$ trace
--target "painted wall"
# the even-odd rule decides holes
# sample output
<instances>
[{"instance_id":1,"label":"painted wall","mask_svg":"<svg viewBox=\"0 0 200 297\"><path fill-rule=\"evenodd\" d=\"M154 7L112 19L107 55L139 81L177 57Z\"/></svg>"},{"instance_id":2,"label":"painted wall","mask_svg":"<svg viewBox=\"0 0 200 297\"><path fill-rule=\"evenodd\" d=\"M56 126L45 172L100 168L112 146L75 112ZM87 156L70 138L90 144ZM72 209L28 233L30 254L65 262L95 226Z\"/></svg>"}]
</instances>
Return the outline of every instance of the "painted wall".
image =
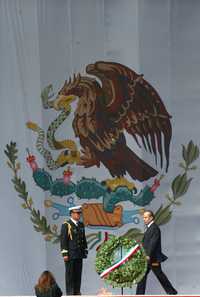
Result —
<instances>
[{"instance_id":1,"label":"painted wall","mask_svg":"<svg viewBox=\"0 0 200 297\"><path fill-rule=\"evenodd\" d=\"M48 267L54 274L64 291L64 267L58 245L45 242L41 234L34 231L29 212L21 207L22 202L11 184L11 172L6 164L6 157L3 152L5 145L12 140L17 142L21 167L20 173L34 202L34 207L40 210L51 225L56 224L59 228L65 217L59 217L56 221L52 217L56 209L44 207L44 200L52 200L63 205L67 204L67 198L52 197L48 191L44 192L33 181L31 171L26 161L26 147L36 156L38 166L46 168L44 160L35 147L37 135L26 128L25 123L30 120L36 122L46 132L50 124L58 115L55 110L42 108L40 93L43 88L52 82L55 94L72 73L84 74L86 65L101 60L118 62L127 66L140 73L156 88L172 118L172 129L173 134L171 146L170 168L156 193L156 197L148 207L156 211L162 203L166 203L165 194L169 192L171 182L181 171L178 165L181 160L182 144L187 145L191 138L195 144L199 144L198 126L200 122L199 117L199 50L200 46L199 31L199 1L173 0L162 1L132 0L92 0L61 0L57 1L49 0L19 0L13 1L0 0L0 64L2 70L0 74L1 126L1 194L2 204L0 217L2 229L0 251L1 256L0 279L0 295L33 294L33 287L40 273ZM199 210L198 184L199 168L190 174L194 177L188 192L181 200L181 206L173 206L173 213L171 221L162 227L163 250L169 256L169 260L162 267L180 294L197 294L200 288L198 283L199 267L198 263L199 253L199 234L198 230ZM100 288L105 287L110 291L112 290L99 279L94 267L96 245L89 253L89 258L85 261L82 285L82 294L96 294ZM74 183L78 181L84 176L89 178L94 177L100 181L112 177L104 166L86 169L72 165ZM56 137L63 139L70 138L76 141L71 125L73 112L56 133ZM151 165L155 165L152 155L138 148L130 136L126 135L128 144ZM153 275L148 280L148 293L157 294L163 292ZM143 228L142 220L138 224L130 223L109 232L118 235L123 234L132 227ZM62 177L63 167L55 171L49 171L53 179ZM96 199L89 201L79 200L74 196L76 204L102 201ZM129 202L123 202L124 210L132 209L133 205ZM104 229L95 230L87 228L87 234L100 231L104 237ZM125 289L124 294L132 294L136 291ZM146 183L135 182L139 189ZM58 151L52 151L54 159L58 156ZM120 290L114 289L112 293L119 294ZM74 111L77 103L71 104ZM150 186L153 182L153 179L147 182ZM140 208L134 205L134 209Z\"/></svg>"}]
</instances>

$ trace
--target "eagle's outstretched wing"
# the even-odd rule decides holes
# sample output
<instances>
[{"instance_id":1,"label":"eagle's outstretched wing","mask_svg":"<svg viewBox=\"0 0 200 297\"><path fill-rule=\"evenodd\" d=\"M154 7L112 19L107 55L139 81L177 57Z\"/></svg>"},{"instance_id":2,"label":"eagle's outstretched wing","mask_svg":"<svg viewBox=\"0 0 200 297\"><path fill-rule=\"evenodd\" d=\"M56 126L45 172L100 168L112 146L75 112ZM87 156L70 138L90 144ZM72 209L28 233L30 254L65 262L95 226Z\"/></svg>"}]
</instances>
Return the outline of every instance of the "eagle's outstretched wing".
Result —
<instances>
[{"instance_id":1,"label":"eagle's outstretched wing","mask_svg":"<svg viewBox=\"0 0 200 297\"><path fill-rule=\"evenodd\" d=\"M80 164L86 167L90 167L95 165L99 166L101 162L109 171L112 176L117 176L119 177L124 175L128 172L133 179L137 179L141 181L146 180L156 175L157 171L142 160L126 145L126 140L123 133L123 129L120 129L106 113L105 104L106 106L106 99L104 95L103 90L98 83L90 78L82 77L78 87L81 89L81 96L79 90L77 91L79 94L79 99L73 122L73 127L76 138L77 136L83 149Z\"/></svg>"},{"instance_id":2,"label":"eagle's outstretched wing","mask_svg":"<svg viewBox=\"0 0 200 297\"><path fill-rule=\"evenodd\" d=\"M154 154L156 162L157 164L157 155L159 152L160 158L160 166L163 167L163 145L166 162L166 170L168 170L169 162L169 153L172 130L170 120L171 117L167 111L160 97L154 88L140 75L123 65L116 63L99 61L94 64L89 64L86 69L87 73L97 76L101 80L103 91L106 97L105 103L105 111L108 117L112 122L114 126L121 130L126 129L127 132L132 135L138 144L140 146L137 136L140 136L145 149L147 149Z\"/></svg>"}]
</instances>

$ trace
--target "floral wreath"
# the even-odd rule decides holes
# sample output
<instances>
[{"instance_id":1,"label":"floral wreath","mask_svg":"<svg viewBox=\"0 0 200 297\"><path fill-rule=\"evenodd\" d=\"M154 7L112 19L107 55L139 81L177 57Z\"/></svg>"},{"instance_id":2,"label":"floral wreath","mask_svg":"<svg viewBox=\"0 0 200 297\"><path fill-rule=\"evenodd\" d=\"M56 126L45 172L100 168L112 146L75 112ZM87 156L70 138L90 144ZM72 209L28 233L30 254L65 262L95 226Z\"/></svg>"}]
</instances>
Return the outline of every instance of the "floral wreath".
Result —
<instances>
[{"instance_id":1,"label":"floral wreath","mask_svg":"<svg viewBox=\"0 0 200 297\"><path fill-rule=\"evenodd\" d=\"M147 265L146 256L143 247L136 241L123 236L124 237L114 237L113 237L101 245L96 255L96 270L100 277L105 279L105 281L114 287L131 287L135 284L139 282L144 276L147 269ZM124 249L128 250L125 256L121 256L120 259L113 264L115 261L115 255L117 250Z\"/></svg>"}]
</instances>

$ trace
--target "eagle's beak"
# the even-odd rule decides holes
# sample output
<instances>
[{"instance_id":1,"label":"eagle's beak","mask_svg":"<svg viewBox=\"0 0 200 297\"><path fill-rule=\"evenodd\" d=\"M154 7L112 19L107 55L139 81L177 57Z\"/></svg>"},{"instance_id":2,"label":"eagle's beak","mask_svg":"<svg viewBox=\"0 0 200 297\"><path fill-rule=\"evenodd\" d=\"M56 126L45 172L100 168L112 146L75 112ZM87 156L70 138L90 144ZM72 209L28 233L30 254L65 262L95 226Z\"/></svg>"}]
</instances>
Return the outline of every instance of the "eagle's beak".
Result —
<instances>
[{"instance_id":1,"label":"eagle's beak","mask_svg":"<svg viewBox=\"0 0 200 297\"><path fill-rule=\"evenodd\" d=\"M58 95L58 96L54 102L54 108L57 110L65 109L70 106L70 105L74 100L75 102L76 96L74 95L66 95L68 96L62 95Z\"/></svg>"}]
</instances>

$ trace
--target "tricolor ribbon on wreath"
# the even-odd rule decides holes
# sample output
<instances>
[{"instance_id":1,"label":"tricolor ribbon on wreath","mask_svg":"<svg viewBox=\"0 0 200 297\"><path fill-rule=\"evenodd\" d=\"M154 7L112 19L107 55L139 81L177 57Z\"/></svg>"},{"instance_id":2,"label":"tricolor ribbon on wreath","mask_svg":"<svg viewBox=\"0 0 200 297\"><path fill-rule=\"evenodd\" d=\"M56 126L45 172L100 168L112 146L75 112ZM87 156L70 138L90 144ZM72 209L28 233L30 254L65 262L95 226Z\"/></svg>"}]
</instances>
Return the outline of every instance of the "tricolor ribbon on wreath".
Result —
<instances>
[{"instance_id":1,"label":"tricolor ribbon on wreath","mask_svg":"<svg viewBox=\"0 0 200 297\"><path fill-rule=\"evenodd\" d=\"M117 268L119 267L129 260L133 255L137 253L138 249L139 251L141 247L139 244L137 244L127 252L121 260L114 264L110 267L103 271L100 275L101 278L105 278L106 276Z\"/></svg>"}]
</instances>

